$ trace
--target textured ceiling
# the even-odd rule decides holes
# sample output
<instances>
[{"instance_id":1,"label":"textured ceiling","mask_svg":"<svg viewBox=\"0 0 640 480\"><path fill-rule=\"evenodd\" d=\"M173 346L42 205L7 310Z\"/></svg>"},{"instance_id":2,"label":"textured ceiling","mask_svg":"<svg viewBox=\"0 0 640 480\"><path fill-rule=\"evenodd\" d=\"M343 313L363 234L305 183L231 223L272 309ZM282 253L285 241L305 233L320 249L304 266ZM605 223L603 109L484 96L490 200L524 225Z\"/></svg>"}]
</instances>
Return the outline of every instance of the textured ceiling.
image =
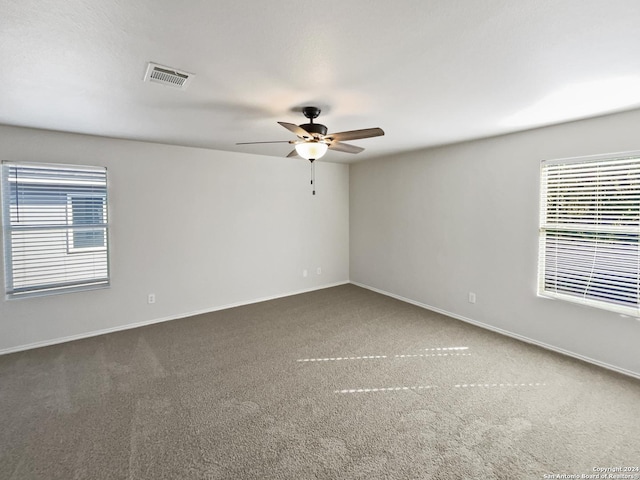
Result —
<instances>
[{"instance_id":1,"label":"textured ceiling","mask_svg":"<svg viewBox=\"0 0 640 480\"><path fill-rule=\"evenodd\" d=\"M329 151L324 160L344 162L487 136L640 107L640 0L399 0L395 2L376 0L305 2L297 1L163 0L0 0L0 123L14 125L285 157L292 147L286 144L235 146L236 141L289 140L293 136L275 122L306 123L298 108L311 103L324 109L320 119L331 132L372 127L384 128L386 136L349 142L367 149L358 155ZM197 75L185 91L142 81L149 60Z\"/></svg>"}]
</instances>

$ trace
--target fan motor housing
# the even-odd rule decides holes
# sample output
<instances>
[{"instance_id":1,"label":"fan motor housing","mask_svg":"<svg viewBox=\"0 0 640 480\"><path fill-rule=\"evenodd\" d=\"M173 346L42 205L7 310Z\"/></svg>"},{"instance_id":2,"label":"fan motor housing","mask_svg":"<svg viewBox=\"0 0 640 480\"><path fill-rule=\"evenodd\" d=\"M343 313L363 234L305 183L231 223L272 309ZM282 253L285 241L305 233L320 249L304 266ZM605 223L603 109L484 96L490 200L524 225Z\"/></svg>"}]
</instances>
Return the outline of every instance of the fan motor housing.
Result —
<instances>
[{"instance_id":1,"label":"fan motor housing","mask_svg":"<svg viewBox=\"0 0 640 480\"><path fill-rule=\"evenodd\" d=\"M321 124L315 123L309 123L305 124L302 124L298 126L300 127L309 133L313 134L326 135L328 130L326 126Z\"/></svg>"}]
</instances>

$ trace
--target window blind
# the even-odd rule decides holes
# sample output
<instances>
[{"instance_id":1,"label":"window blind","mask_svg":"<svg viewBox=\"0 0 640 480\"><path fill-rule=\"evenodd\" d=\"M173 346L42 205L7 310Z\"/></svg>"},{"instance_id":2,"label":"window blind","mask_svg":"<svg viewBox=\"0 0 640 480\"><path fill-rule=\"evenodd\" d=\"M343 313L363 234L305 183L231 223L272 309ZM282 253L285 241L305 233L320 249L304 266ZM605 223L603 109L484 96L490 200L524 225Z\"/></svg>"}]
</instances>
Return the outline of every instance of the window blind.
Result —
<instances>
[{"instance_id":1,"label":"window blind","mask_svg":"<svg viewBox=\"0 0 640 480\"><path fill-rule=\"evenodd\" d=\"M107 168L76 166L2 162L2 192L6 293L11 297L60 292L106 286L109 282L108 248L107 185Z\"/></svg>"},{"instance_id":2,"label":"window blind","mask_svg":"<svg viewBox=\"0 0 640 480\"><path fill-rule=\"evenodd\" d=\"M563 299L639 317L640 263L639 247L640 229L640 154L625 154L609 157L544 161L541 170L541 190L539 278L538 290L540 295Z\"/></svg>"}]
</instances>

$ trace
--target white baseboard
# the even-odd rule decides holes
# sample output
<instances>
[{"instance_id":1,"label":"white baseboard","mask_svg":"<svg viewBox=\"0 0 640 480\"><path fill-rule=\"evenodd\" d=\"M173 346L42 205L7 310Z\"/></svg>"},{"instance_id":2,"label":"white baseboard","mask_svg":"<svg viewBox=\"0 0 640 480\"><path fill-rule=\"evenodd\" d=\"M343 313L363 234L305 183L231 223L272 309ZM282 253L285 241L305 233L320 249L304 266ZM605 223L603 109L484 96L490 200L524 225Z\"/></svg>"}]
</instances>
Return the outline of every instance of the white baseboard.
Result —
<instances>
[{"instance_id":1,"label":"white baseboard","mask_svg":"<svg viewBox=\"0 0 640 480\"><path fill-rule=\"evenodd\" d=\"M348 280L306 289L265 297L210 308L197 311L188 312L161 318L147 320L140 322L122 325L114 327L63 337L2 349L0 349L0 355L10 354L22 351L54 345L115 332L127 330L149 325L193 316L237 307L276 299L309 292L351 283Z\"/></svg>"},{"instance_id":2,"label":"white baseboard","mask_svg":"<svg viewBox=\"0 0 640 480\"><path fill-rule=\"evenodd\" d=\"M426 304L398 295L367 285L352 281L351 284L370 290L422 308L448 316L479 327L488 330L531 344L596 365L634 378L640 379L640 374L636 372L605 363L595 359L545 343L532 339L528 337L493 326Z\"/></svg>"}]
</instances>

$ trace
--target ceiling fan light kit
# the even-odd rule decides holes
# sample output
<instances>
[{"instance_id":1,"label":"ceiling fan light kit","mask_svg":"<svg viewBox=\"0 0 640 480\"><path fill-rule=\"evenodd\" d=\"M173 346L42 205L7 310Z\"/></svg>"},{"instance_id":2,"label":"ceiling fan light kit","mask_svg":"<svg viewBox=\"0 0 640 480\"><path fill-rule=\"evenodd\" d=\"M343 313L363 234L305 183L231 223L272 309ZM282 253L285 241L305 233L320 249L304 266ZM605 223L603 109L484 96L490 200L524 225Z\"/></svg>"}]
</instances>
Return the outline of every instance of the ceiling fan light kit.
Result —
<instances>
[{"instance_id":1,"label":"ceiling fan light kit","mask_svg":"<svg viewBox=\"0 0 640 480\"><path fill-rule=\"evenodd\" d=\"M321 113L320 107L308 106L301 109L304 116L309 119L309 123L298 125L285 122L277 122L282 126L296 135L299 139L287 141L296 147L286 157L299 156L311 161L311 183L313 187L313 192L315 196L315 182L314 161L324 156L328 149L354 154L362 152L364 148L353 145L342 143L342 140L352 140L369 138L384 135L384 131L380 128L372 128L327 134L328 130L325 125L313 122ZM268 141L264 142L243 142L236 145L263 143L285 143L278 141Z\"/></svg>"},{"instance_id":2,"label":"ceiling fan light kit","mask_svg":"<svg viewBox=\"0 0 640 480\"><path fill-rule=\"evenodd\" d=\"M324 156L328 149L328 145L323 142L306 142L302 143L295 144L295 149L298 155L303 158L311 161L319 159Z\"/></svg>"}]
</instances>

